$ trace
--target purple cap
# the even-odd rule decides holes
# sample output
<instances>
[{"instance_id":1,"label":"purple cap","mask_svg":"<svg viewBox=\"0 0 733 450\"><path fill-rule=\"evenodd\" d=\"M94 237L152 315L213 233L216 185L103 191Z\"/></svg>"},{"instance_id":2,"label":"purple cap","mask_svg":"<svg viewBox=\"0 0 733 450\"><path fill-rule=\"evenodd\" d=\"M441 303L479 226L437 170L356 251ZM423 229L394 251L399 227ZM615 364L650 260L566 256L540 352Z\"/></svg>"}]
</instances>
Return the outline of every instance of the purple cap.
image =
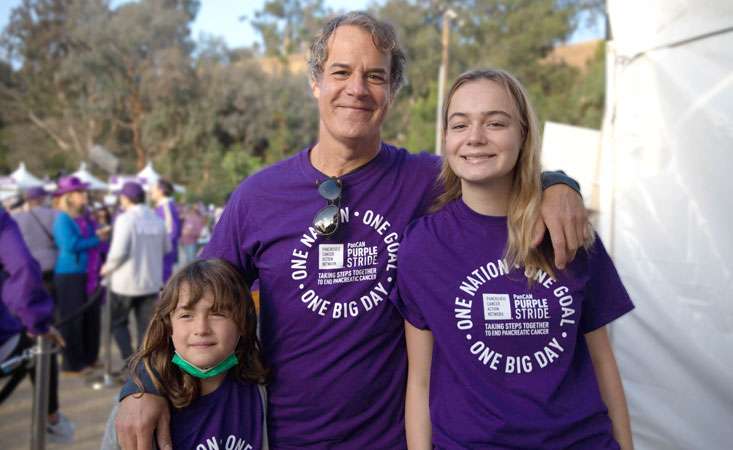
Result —
<instances>
[{"instance_id":1,"label":"purple cap","mask_svg":"<svg viewBox=\"0 0 733 450\"><path fill-rule=\"evenodd\" d=\"M119 193L130 199L134 199L144 195L144 191L142 185L136 182L132 181L126 181L123 185Z\"/></svg>"},{"instance_id":2,"label":"purple cap","mask_svg":"<svg viewBox=\"0 0 733 450\"><path fill-rule=\"evenodd\" d=\"M32 187L25 190L24 195L24 200L29 200L41 198L45 197L49 193L41 186L35 186L37 187Z\"/></svg>"},{"instance_id":3,"label":"purple cap","mask_svg":"<svg viewBox=\"0 0 733 450\"><path fill-rule=\"evenodd\" d=\"M84 183L78 178L74 176L67 176L60 178L57 184L58 186L56 190L53 194L55 196L59 196L70 192L79 191L84 191L89 187L89 183Z\"/></svg>"}]
</instances>

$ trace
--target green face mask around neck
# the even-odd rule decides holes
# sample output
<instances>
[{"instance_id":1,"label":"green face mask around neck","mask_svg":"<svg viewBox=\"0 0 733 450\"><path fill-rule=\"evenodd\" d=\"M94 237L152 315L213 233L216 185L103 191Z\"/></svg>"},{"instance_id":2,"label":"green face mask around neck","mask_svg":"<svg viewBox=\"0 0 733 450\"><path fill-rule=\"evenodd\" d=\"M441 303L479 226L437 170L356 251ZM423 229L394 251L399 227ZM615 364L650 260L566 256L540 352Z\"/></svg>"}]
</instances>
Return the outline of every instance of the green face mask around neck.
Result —
<instances>
[{"instance_id":1,"label":"green face mask around neck","mask_svg":"<svg viewBox=\"0 0 733 450\"><path fill-rule=\"evenodd\" d=\"M202 369L185 360L176 352L171 361L185 372L197 378L203 379L216 376L225 372L238 364L238 360L235 354L233 353L216 365L208 369Z\"/></svg>"}]
</instances>

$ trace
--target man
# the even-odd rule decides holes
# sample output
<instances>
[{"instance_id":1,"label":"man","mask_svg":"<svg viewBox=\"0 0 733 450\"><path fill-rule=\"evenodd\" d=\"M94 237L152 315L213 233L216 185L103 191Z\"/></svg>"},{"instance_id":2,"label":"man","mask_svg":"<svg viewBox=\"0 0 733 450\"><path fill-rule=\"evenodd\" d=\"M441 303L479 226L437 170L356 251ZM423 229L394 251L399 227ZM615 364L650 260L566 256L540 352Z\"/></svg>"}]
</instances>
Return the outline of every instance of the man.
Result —
<instances>
[{"instance_id":1,"label":"man","mask_svg":"<svg viewBox=\"0 0 733 450\"><path fill-rule=\"evenodd\" d=\"M43 288L39 264L31 255L15 222L4 209L0 206L0 273L0 363L20 355L34 344L33 338L42 334L58 346L65 346L64 340L56 329L52 326L54 309L54 302ZM74 441L75 425L59 411L58 386L58 367L55 355L50 355L48 418L46 430L48 441L59 443L70 443ZM22 376L27 372L35 382L35 371L30 363L26 362L15 371Z\"/></svg>"},{"instance_id":2,"label":"man","mask_svg":"<svg viewBox=\"0 0 733 450\"><path fill-rule=\"evenodd\" d=\"M109 289L111 293L112 309L112 332L122 355L123 359L129 358L133 352L128 325L129 310L133 309L136 317L138 342L140 342L152 315L157 295L163 284L163 257L170 249L170 242L167 236L164 222L145 204L145 193L141 185L135 182L125 182L120 193L120 202L123 212L116 220L107 260L102 269L102 275L110 278Z\"/></svg>"},{"instance_id":3,"label":"man","mask_svg":"<svg viewBox=\"0 0 733 450\"><path fill-rule=\"evenodd\" d=\"M44 284L48 292L52 293L54 267L58 253L58 249L54 241L52 233L56 212L44 204L48 194L43 187L33 187L24 192L25 203L20 211L13 214L13 218L16 222L33 258L39 263L42 271Z\"/></svg>"},{"instance_id":4,"label":"man","mask_svg":"<svg viewBox=\"0 0 733 450\"><path fill-rule=\"evenodd\" d=\"M396 257L401 234L410 221L425 212L436 196L435 182L440 162L430 154L414 155L381 142L381 124L403 80L404 56L391 27L363 13L350 13L330 20L310 48L311 89L318 103L320 120L317 144L246 179L234 193L201 257L222 257L240 267L249 283L259 278L261 301L261 336L266 359L273 369L273 380L268 386L270 448L278 449L405 449L403 413L406 365L402 318L386 299L395 281ZM159 444L168 445L167 408L161 398L145 394L142 399L124 398L116 425L124 449L148 449L155 427ZM547 190L544 210L571 208L579 217L560 226L560 213L546 219L554 230L559 265L567 259L566 238L573 253L586 221L578 194L563 185Z\"/></svg>"},{"instance_id":5,"label":"man","mask_svg":"<svg viewBox=\"0 0 733 450\"><path fill-rule=\"evenodd\" d=\"M151 189L151 198L156 206L155 212L160 218L164 220L167 234L171 243L171 248L165 255L163 270L163 283L167 282L177 261L178 255L178 243L181 232L181 221L177 207L173 198L174 189L172 184L168 180L160 179Z\"/></svg>"}]
</instances>

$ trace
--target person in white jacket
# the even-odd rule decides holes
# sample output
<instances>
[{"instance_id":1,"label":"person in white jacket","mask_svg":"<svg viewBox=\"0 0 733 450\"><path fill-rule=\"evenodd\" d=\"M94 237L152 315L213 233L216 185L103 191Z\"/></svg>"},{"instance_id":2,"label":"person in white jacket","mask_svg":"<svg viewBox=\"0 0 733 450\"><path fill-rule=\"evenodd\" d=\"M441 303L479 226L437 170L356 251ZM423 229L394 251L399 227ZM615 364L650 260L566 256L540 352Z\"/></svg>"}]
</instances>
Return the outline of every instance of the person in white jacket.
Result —
<instances>
[{"instance_id":1,"label":"person in white jacket","mask_svg":"<svg viewBox=\"0 0 733 450\"><path fill-rule=\"evenodd\" d=\"M163 257L170 249L171 245L166 233L165 223L145 203L145 193L141 185L135 182L125 182L120 193L120 205L124 211L116 220L107 260L101 271L102 275L109 278L109 286L112 311L112 332L123 358L127 359L133 352L128 324L130 310L134 310L137 326L138 346L150 320L158 294L163 284Z\"/></svg>"}]
</instances>

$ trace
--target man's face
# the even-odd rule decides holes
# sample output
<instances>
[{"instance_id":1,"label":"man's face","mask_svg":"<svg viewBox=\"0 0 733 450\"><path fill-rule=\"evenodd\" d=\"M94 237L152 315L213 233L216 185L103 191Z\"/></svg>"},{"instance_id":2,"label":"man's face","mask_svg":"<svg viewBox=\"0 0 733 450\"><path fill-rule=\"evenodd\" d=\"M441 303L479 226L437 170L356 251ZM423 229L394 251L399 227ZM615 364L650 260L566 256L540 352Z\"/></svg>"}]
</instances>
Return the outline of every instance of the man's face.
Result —
<instances>
[{"instance_id":1,"label":"man's face","mask_svg":"<svg viewBox=\"0 0 733 450\"><path fill-rule=\"evenodd\" d=\"M155 202L156 202L163 198L162 192L156 183L150 189L150 198Z\"/></svg>"},{"instance_id":2,"label":"man's face","mask_svg":"<svg viewBox=\"0 0 733 450\"><path fill-rule=\"evenodd\" d=\"M123 210L125 210L129 209L132 205L132 203L127 196L121 194L119 198L120 206Z\"/></svg>"},{"instance_id":3,"label":"man's face","mask_svg":"<svg viewBox=\"0 0 733 450\"><path fill-rule=\"evenodd\" d=\"M328 48L328 57L324 65L323 72L318 79L311 82L312 92L318 102L320 119L320 140L331 139L348 145L367 138L379 138L381 125L388 110L392 99L390 88L390 57L376 48L369 33L359 27L347 25L337 28L329 39Z\"/></svg>"}]
</instances>

